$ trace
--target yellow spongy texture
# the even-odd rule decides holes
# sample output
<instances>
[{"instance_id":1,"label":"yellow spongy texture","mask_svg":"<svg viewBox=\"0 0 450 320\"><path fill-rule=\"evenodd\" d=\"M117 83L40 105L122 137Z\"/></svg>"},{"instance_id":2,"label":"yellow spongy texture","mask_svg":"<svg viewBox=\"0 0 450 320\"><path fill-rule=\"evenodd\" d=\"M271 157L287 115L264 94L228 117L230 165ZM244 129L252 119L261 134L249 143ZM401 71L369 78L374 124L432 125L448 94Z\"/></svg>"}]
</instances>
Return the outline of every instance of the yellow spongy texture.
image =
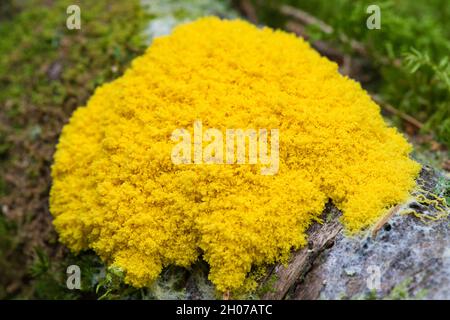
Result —
<instances>
[{"instance_id":1,"label":"yellow spongy texture","mask_svg":"<svg viewBox=\"0 0 450 320\"><path fill-rule=\"evenodd\" d=\"M106 263L122 268L126 274L125 281L136 287L148 286L167 265L190 266L201 254L210 266L210 278L220 292L241 287L252 266L287 260L291 249L306 245L306 229L319 218L329 198L343 212L342 221L350 234L370 226L391 206L404 200L408 196L420 167L408 157L411 147L395 129L387 127L380 114L380 109L358 83L338 73L337 65L322 57L303 40L291 34L266 28L260 29L244 21L226 21L210 17L177 27L171 35L157 38L143 56L137 57L123 76L98 88L85 107L79 107L63 130L54 158L50 207L61 241L74 251L92 248ZM207 128L255 128L280 129L280 166L278 174L271 176L260 175L259 165L184 164L175 166L171 160L171 132L178 128L191 128L199 118Z\"/></svg>"}]
</instances>

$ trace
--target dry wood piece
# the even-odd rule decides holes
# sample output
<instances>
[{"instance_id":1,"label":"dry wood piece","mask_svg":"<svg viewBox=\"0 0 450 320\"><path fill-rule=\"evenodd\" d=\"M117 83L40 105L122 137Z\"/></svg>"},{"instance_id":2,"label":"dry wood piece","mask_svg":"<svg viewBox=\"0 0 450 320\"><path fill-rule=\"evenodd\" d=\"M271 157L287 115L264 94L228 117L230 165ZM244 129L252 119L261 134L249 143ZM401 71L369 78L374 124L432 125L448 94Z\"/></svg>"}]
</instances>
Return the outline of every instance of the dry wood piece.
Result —
<instances>
[{"instance_id":1,"label":"dry wood piece","mask_svg":"<svg viewBox=\"0 0 450 320\"><path fill-rule=\"evenodd\" d=\"M388 221L392 216L398 212L402 205L400 204L390 209L386 215L379 220L373 228L372 231L372 238L375 238L378 232Z\"/></svg>"}]
</instances>

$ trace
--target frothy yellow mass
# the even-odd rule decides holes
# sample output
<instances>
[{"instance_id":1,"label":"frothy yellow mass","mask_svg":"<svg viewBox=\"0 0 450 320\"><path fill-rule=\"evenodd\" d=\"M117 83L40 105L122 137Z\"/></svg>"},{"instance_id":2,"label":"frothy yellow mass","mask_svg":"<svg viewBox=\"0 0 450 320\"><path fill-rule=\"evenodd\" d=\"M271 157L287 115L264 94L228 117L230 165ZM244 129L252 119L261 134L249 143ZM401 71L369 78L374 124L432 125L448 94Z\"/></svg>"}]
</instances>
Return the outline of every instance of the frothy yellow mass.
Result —
<instances>
[{"instance_id":1,"label":"frothy yellow mass","mask_svg":"<svg viewBox=\"0 0 450 320\"><path fill-rule=\"evenodd\" d=\"M239 289L251 267L287 259L291 249L300 247L306 243L305 229L318 219L329 198L343 213L342 220L348 232L355 232L371 225L391 206L406 199L420 166L408 157L411 147L395 129L387 127L380 114L380 109L358 83L339 74L336 64L321 56L304 41L291 34L266 28L260 29L243 21L223 21L217 18L204 18L176 28L171 35L157 38L143 56L136 58L123 76L98 88L85 106L77 109L63 130L54 158L50 207L61 241L74 251L91 248L107 263L125 270L125 281L136 287L148 286L167 265L189 266L201 256L209 263L211 280L219 291ZM228 128L279 128L279 172L275 175L260 175L260 164L174 164L171 160L172 142L171 133L178 128L191 129L195 120L201 120L204 126L224 131Z\"/></svg>"}]
</instances>

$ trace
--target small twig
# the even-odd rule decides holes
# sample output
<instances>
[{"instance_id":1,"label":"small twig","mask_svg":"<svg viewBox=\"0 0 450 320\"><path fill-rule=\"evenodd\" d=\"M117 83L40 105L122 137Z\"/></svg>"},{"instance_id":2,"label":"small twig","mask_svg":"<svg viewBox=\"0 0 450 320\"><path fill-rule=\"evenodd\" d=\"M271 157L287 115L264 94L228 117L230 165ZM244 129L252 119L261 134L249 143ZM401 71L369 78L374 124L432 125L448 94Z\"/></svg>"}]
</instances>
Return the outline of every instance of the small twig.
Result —
<instances>
[{"instance_id":1,"label":"small twig","mask_svg":"<svg viewBox=\"0 0 450 320\"><path fill-rule=\"evenodd\" d=\"M304 11L294 7L287 5L282 5L280 8L280 13L285 14L283 15L289 16L298 20L304 24L307 25L316 25L323 32L327 34L329 34L333 33L333 28L317 18Z\"/></svg>"},{"instance_id":2,"label":"small twig","mask_svg":"<svg viewBox=\"0 0 450 320\"><path fill-rule=\"evenodd\" d=\"M319 28L323 33L328 34L332 34L334 31L333 27L327 24L323 21L300 9L287 5L282 5L279 10L282 14L293 18L305 25L313 25ZM349 44L354 51L363 56L367 56L367 52L365 46L361 43L353 39L348 38L345 34L339 34L339 40L344 43Z\"/></svg>"},{"instance_id":3,"label":"small twig","mask_svg":"<svg viewBox=\"0 0 450 320\"><path fill-rule=\"evenodd\" d=\"M286 22L285 28L289 31L294 33L298 36L300 36L306 39L308 39L308 36L305 31L305 26L297 21L290 20Z\"/></svg>"},{"instance_id":4,"label":"small twig","mask_svg":"<svg viewBox=\"0 0 450 320\"><path fill-rule=\"evenodd\" d=\"M372 238L375 238L378 232L387 222L392 216L398 212L402 205L400 204L390 209L386 215L379 220L373 228L372 231Z\"/></svg>"},{"instance_id":5,"label":"small twig","mask_svg":"<svg viewBox=\"0 0 450 320\"><path fill-rule=\"evenodd\" d=\"M296 19L301 23L305 25L315 25L319 27L321 31L327 34L330 34L334 32L333 28L324 22L306 12L288 5L282 5L279 10L283 14ZM382 99L375 95L371 95L376 102L389 112L398 116L420 130L424 126L421 122L409 115L397 109L391 105L382 101ZM349 43L356 52L361 55L367 57L367 52L363 44L348 38L346 35L340 35L340 40L345 43ZM304 36L305 32L303 27L293 22L289 22L286 27L291 31ZM348 73L349 67L348 57L342 53L341 54L344 65L343 73ZM326 44L321 43L322 49L328 51ZM335 55L337 50L333 49Z\"/></svg>"},{"instance_id":6,"label":"small twig","mask_svg":"<svg viewBox=\"0 0 450 320\"><path fill-rule=\"evenodd\" d=\"M389 112L400 117L401 118L414 126L419 129L423 128L423 124L419 121L413 117L397 109L391 105L387 103L386 103L378 96L374 94L370 95L372 96L373 100Z\"/></svg>"},{"instance_id":7,"label":"small twig","mask_svg":"<svg viewBox=\"0 0 450 320\"><path fill-rule=\"evenodd\" d=\"M251 22L254 24L258 24L258 19L257 14L255 8L251 2L250 0L243 0L239 2L239 6L241 10L244 14L249 20Z\"/></svg>"},{"instance_id":8,"label":"small twig","mask_svg":"<svg viewBox=\"0 0 450 320\"><path fill-rule=\"evenodd\" d=\"M279 8L279 12L284 15L295 19L301 23L305 25L314 25L318 27L323 33L327 34L331 34L335 31L332 26L329 25L323 21L300 9L287 5L283 5ZM347 44L351 47L353 51L364 57L368 57L369 55L366 48L363 43L350 38L344 34L338 34L338 39L343 43ZM398 59L392 61L385 57L380 57L379 59L382 64L392 64L398 67L399 63Z\"/></svg>"}]
</instances>

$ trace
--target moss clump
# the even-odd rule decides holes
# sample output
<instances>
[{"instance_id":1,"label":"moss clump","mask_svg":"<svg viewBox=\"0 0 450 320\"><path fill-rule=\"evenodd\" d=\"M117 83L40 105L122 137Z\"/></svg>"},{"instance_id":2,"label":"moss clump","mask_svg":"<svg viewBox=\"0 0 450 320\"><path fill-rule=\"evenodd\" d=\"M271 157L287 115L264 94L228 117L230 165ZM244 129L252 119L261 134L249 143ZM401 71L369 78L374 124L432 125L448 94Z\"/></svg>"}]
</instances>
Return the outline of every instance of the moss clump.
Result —
<instances>
[{"instance_id":1,"label":"moss clump","mask_svg":"<svg viewBox=\"0 0 450 320\"><path fill-rule=\"evenodd\" d=\"M137 287L146 286L156 279L163 267L171 264L188 267L202 255L211 268L209 277L220 292L241 287L251 267L288 259L291 248L298 248L306 243L305 231L320 215L329 198L343 211L342 220L349 232L355 232L372 224L391 206L406 199L420 166L408 158L411 147L395 129L387 127L379 113L379 108L356 82L340 75L335 64L322 57L304 41L290 34L265 28L261 29L242 21L223 21L216 18L205 18L176 28L172 35L156 39L144 55L134 60L130 69L120 78L97 89L87 104L76 111L62 133L52 168L53 183L50 204L55 226L62 241L75 251L91 248L105 261L125 271L125 281ZM190 128L198 118L209 128L261 128L280 129L280 162L278 175L266 176L260 174L261 165L175 164L171 162L171 133L178 128Z\"/></svg>"},{"instance_id":2,"label":"moss clump","mask_svg":"<svg viewBox=\"0 0 450 320\"><path fill-rule=\"evenodd\" d=\"M48 211L48 191L50 187L49 168L60 131L75 108L84 103L98 85L120 75L133 57L142 53L145 48L143 32L148 20L138 0L120 1L98 0L60 0L56 1L38 0L9 0L0 2L0 205L0 298L44 298L49 299L57 297L53 279L44 275L29 275L29 270L34 263L32 257L36 245L48 253L50 261L56 266L62 258L51 241L57 237L51 225L51 217ZM66 29L67 7L74 4L80 5L81 10L82 30L70 30ZM65 274L65 268L49 273ZM62 279L60 286L67 292ZM3 221L7 227L3 228Z\"/></svg>"}]
</instances>

